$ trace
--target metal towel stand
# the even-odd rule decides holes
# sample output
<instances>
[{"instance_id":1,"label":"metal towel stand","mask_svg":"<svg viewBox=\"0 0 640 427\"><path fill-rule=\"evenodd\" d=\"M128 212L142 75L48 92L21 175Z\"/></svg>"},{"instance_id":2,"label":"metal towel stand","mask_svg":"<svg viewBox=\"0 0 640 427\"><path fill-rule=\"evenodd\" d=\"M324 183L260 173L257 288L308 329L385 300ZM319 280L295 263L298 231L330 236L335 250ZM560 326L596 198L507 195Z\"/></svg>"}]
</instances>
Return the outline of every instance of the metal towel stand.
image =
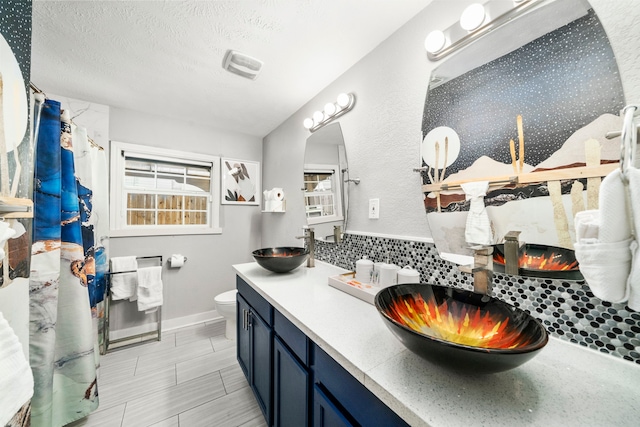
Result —
<instances>
[{"instance_id":1,"label":"metal towel stand","mask_svg":"<svg viewBox=\"0 0 640 427\"><path fill-rule=\"evenodd\" d=\"M111 344L149 336L157 341L161 341L161 328L162 324L161 307L158 307L156 312L157 316L157 330L143 333L124 337L114 340L110 340L109 336L110 324L110 309L112 300L110 288L111 282L111 276L116 274L131 273L135 272L133 269L132 271L116 272L109 272L107 285L105 293L105 318L102 332L103 344L101 347L101 354L103 355L107 353ZM141 257L136 257L137 260L158 259L160 267L163 265L162 256L143 256ZM131 345L139 344L147 341L151 341L151 339L147 339L145 340L137 341L130 344ZM122 348L128 346L128 345L119 346L118 348Z\"/></svg>"}]
</instances>

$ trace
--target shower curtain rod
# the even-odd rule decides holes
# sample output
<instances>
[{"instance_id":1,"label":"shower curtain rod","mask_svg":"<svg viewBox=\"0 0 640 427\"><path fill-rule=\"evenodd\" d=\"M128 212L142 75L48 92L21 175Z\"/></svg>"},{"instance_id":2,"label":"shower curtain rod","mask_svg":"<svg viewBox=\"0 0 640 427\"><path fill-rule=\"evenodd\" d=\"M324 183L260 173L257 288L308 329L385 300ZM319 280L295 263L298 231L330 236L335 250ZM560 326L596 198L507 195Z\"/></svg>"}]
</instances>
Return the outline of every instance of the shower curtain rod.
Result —
<instances>
[{"instance_id":1,"label":"shower curtain rod","mask_svg":"<svg viewBox=\"0 0 640 427\"><path fill-rule=\"evenodd\" d=\"M46 99L49 99L46 94L40 89L32 82L30 80L29 84L31 89L36 93L44 95ZM91 138L87 136L87 138L90 144L94 147L100 150L104 150L104 148L98 144ZM70 123L75 124L72 119Z\"/></svg>"}]
</instances>

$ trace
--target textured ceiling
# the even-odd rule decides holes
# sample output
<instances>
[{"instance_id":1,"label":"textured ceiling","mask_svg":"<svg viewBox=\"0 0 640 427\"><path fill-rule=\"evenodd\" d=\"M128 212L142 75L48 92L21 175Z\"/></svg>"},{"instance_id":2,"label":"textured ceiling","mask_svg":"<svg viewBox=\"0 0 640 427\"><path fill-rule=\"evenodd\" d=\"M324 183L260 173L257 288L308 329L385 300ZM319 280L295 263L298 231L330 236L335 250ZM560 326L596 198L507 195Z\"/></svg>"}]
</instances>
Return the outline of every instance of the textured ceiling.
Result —
<instances>
[{"instance_id":1,"label":"textured ceiling","mask_svg":"<svg viewBox=\"0 0 640 427\"><path fill-rule=\"evenodd\" d=\"M252 135L265 136L426 6L432 0L290 0L174 1L65 1L33 0L32 81L46 91L117 107L152 113ZM222 60L227 49L233 49L265 61L262 72L254 82L222 70Z\"/></svg>"}]
</instances>

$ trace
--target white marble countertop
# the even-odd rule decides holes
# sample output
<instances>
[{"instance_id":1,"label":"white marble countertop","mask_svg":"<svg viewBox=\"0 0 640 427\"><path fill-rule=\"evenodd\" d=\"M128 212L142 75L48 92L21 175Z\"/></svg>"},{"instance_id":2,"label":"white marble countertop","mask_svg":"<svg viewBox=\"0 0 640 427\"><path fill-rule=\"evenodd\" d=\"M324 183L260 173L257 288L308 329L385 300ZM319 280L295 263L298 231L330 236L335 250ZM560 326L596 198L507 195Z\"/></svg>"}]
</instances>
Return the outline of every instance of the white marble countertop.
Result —
<instances>
[{"instance_id":1,"label":"white marble countertop","mask_svg":"<svg viewBox=\"0 0 640 427\"><path fill-rule=\"evenodd\" d=\"M458 374L442 369L407 350L385 326L375 307L328 285L328 277L346 272L340 268L316 260L316 268L301 267L289 273L277 274L265 270L256 263L233 265L235 271L260 294L411 426L556 426L640 426L640 365L554 338L536 357L519 367L503 373L475 376Z\"/></svg>"}]
</instances>

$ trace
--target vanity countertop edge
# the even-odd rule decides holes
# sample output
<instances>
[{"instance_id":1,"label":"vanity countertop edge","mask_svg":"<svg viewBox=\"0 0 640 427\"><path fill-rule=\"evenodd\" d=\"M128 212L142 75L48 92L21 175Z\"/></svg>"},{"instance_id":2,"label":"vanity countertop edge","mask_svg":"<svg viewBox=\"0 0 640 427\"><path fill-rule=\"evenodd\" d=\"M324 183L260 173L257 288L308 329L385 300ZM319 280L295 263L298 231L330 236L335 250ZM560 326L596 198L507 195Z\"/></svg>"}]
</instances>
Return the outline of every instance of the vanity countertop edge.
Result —
<instances>
[{"instance_id":1,"label":"vanity countertop edge","mask_svg":"<svg viewBox=\"0 0 640 427\"><path fill-rule=\"evenodd\" d=\"M232 265L235 272L337 362L410 425L436 427L450 425L454 416L456 425L478 425L509 426L518 425L545 426L557 424L583 426L597 425L636 426L640 421L640 366L628 361L552 337L546 347L533 359L519 367L503 373L471 376L448 371L422 359L405 348L385 326L375 307L328 285L328 277L348 271L317 260L315 268L300 267L288 273L278 274L267 271L254 262Z\"/></svg>"}]
</instances>

